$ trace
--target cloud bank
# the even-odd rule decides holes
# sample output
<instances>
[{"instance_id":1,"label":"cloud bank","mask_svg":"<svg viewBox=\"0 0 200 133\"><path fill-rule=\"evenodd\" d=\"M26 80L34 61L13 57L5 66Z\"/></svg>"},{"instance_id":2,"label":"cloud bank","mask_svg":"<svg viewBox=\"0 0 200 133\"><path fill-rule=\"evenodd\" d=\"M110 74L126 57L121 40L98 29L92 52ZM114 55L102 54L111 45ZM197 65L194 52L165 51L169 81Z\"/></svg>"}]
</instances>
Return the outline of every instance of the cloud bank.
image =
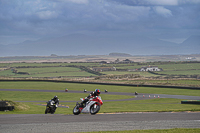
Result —
<instances>
[{"instance_id":1,"label":"cloud bank","mask_svg":"<svg viewBox=\"0 0 200 133\"><path fill-rule=\"evenodd\" d=\"M191 35L200 35L200 0L0 0L0 44L5 45L14 44L28 40L34 40L45 37L53 37L76 33L88 34L98 36L129 36L138 34L153 37L172 40L175 38L185 38Z\"/></svg>"}]
</instances>

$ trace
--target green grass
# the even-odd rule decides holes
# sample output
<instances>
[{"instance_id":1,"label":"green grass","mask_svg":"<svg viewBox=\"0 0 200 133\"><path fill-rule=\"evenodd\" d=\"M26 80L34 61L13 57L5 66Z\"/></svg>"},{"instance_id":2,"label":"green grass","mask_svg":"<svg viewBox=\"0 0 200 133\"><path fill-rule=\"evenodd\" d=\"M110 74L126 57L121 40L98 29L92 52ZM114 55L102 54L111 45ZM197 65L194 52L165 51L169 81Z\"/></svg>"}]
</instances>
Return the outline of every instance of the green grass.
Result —
<instances>
[{"instance_id":1,"label":"green grass","mask_svg":"<svg viewBox=\"0 0 200 133\"><path fill-rule=\"evenodd\" d=\"M199 87L200 85L200 81L196 79L191 79L194 81L181 79L179 78L179 80L163 80L164 78L173 76L188 75L186 78L191 76L189 75L200 75L200 63L194 62L155 62L137 63L137 62L129 64L107 64L103 65L99 63L44 63L27 63L23 62L25 63L0 63L0 77L5 78L45 78L49 79L50 78L71 79L75 80L80 79L84 80L90 77L97 77L97 75L80 70L82 69L71 67L67 67L72 65L79 66L84 66L89 68L92 69L92 67L115 67L118 69L135 69L140 68L143 66L158 66L158 67L163 69L165 71L157 72L155 73L162 74L167 74L165 75L158 75L147 72L140 72L118 71L109 71L101 72L102 74L111 75L115 75L136 74L143 78L144 77L150 79L148 80L143 80L140 78L140 80L136 80L132 81L130 81L137 78L127 79L122 79L120 78L119 80L113 79L106 79L106 81L119 82L123 83L136 84L147 84L162 85L185 86L190 86ZM28 72L29 74L30 75L22 74L16 74L11 72L13 71L9 70L4 70L4 67L16 68L19 72ZM100 79L99 82L104 81L104 79ZM20 67L28 67L26 68L18 68ZM152 80L149 78L154 78L154 80Z\"/></svg>"},{"instance_id":2,"label":"green grass","mask_svg":"<svg viewBox=\"0 0 200 133\"><path fill-rule=\"evenodd\" d=\"M12 91L12 93L9 91L1 91L0 98L1 99L8 99L12 101L47 101L52 98L56 95L58 96L61 101L80 101L81 96L83 98L84 98L90 94L88 93L68 93L63 91L63 93L59 92L35 92L17 91ZM129 96L123 95L119 97L118 95L115 95L101 94L102 99L104 100L108 100L125 99L134 98L134 96Z\"/></svg>"},{"instance_id":3,"label":"green grass","mask_svg":"<svg viewBox=\"0 0 200 133\"><path fill-rule=\"evenodd\" d=\"M168 71L171 70L187 70L196 69L200 69L200 64L198 63L186 63L182 64L180 63L178 64L171 64L157 65L161 68L164 68L162 69Z\"/></svg>"},{"instance_id":4,"label":"green grass","mask_svg":"<svg viewBox=\"0 0 200 133\"><path fill-rule=\"evenodd\" d=\"M198 133L200 132L200 128L176 128L172 129L161 129L145 130L134 130L118 131L104 131L88 132L81 132L84 133Z\"/></svg>"},{"instance_id":5,"label":"green grass","mask_svg":"<svg viewBox=\"0 0 200 133\"><path fill-rule=\"evenodd\" d=\"M63 92L66 88L70 91L71 90L83 91L85 89L89 92L93 91L97 88L101 90L101 91L108 90L108 92L126 92L133 93L136 91L139 93L159 94L163 94L180 95L199 96L200 96L200 90L183 89L169 88L150 87L140 87L122 86L109 85L91 84L72 83L67 83L49 82L38 82L34 81L30 82L29 81L25 82L21 81L14 82L16 81L7 81L5 82L1 81L0 84L0 88L5 89L28 89L55 90L63 90Z\"/></svg>"},{"instance_id":6,"label":"green grass","mask_svg":"<svg viewBox=\"0 0 200 133\"><path fill-rule=\"evenodd\" d=\"M9 63L0 63L0 67L5 67L9 65Z\"/></svg>"},{"instance_id":7,"label":"green grass","mask_svg":"<svg viewBox=\"0 0 200 133\"><path fill-rule=\"evenodd\" d=\"M126 101L108 102L104 102L99 113L104 113L125 112L169 112L174 111L172 112L189 111L200 111L200 106L191 104L181 104L180 105L181 101L180 99L160 98L155 98L157 99L141 100ZM6 112L0 112L0 114L43 114L45 109L46 102L22 102L18 104L28 107L24 110L18 110ZM56 114L72 114L72 111L76 103L77 102L60 102L61 105L66 105L70 107L68 108L60 108L62 107L57 108ZM55 93L50 93L52 94L43 95L43 99L34 99L37 97L33 96L29 98L27 97L22 100L28 100L32 101L37 100L42 100L47 101L53 97ZM122 99L127 98L129 97L119 95L121 96L102 95L102 99L104 100L113 99ZM80 102L79 97L85 97L81 94L74 95L68 94L68 95L75 96L75 98L70 99L71 100L76 99L74 100ZM64 95L58 94L60 100L65 100L67 96L64 97ZM32 94L35 95L40 96L40 94ZM13 92L11 93L15 93L17 92ZM16 98L12 98L10 99L14 99ZM16 100L20 100L22 99L18 99ZM63 99L61 98L65 98L65 99Z\"/></svg>"},{"instance_id":8,"label":"green grass","mask_svg":"<svg viewBox=\"0 0 200 133\"><path fill-rule=\"evenodd\" d=\"M200 75L200 69L198 70L184 70L174 71L170 71L166 70L166 71L157 72L158 74L162 74L173 75Z\"/></svg>"},{"instance_id":9,"label":"green grass","mask_svg":"<svg viewBox=\"0 0 200 133\"><path fill-rule=\"evenodd\" d=\"M36 74L24 75L16 74L18 75L10 76L11 77L61 77L59 76L66 77L64 76L69 77L85 77L96 76L96 75L83 71L81 72L55 72L43 73L39 74L41 73Z\"/></svg>"},{"instance_id":10,"label":"green grass","mask_svg":"<svg viewBox=\"0 0 200 133\"><path fill-rule=\"evenodd\" d=\"M141 68L143 66L148 66L148 64L152 66L158 66L158 68L162 68L164 70L156 73L162 74L173 75L200 75L200 64L198 63L184 63L178 62L180 63L175 64L177 63L160 64L158 63L147 63L144 65L130 64L126 64L126 66L114 66L118 69L134 69ZM129 72L125 71L119 72L121 71L116 71L114 72L110 71L108 72L102 72L105 74L112 74L116 75L125 74L140 74L141 76L148 77L153 76L157 76L159 75L149 74L146 72Z\"/></svg>"},{"instance_id":11,"label":"green grass","mask_svg":"<svg viewBox=\"0 0 200 133\"><path fill-rule=\"evenodd\" d=\"M161 63L152 62L154 63L148 62L140 65L136 64L138 63L126 64L115 64L115 67L118 69L134 69L141 68L143 66L158 66L158 68L162 68L165 71L180 70L184 71L183 70L200 69L199 63L190 63L174 62L169 62L164 64L163 65L161 61Z\"/></svg>"},{"instance_id":12,"label":"green grass","mask_svg":"<svg viewBox=\"0 0 200 133\"><path fill-rule=\"evenodd\" d=\"M65 66L70 64L68 63L11 63L11 65L9 66L14 67L24 67L33 66L31 67L35 66L39 67L52 66Z\"/></svg>"},{"instance_id":13,"label":"green grass","mask_svg":"<svg viewBox=\"0 0 200 133\"><path fill-rule=\"evenodd\" d=\"M25 74L16 74L11 71L13 70L10 70L0 71L0 76L9 77L57 77L61 76L72 77L84 77L97 76L94 74L92 74L85 71L80 70L82 69L71 67L47 67L43 68L17 68L16 70L19 72L25 72L29 73L29 75Z\"/></svg>"},{"instance_id":14,"label":"green grass","mask_svg":"<svg viewBox=\"0 0 200 133\"><path fill-rule=\"evenodd\" d=\"M4 76L6 77L13 76L17 75L10 70L3 70L5 71L0 71L0 76Z\"/></svg>"},{"instance_id":15,"label":"green grass","mask_svg":"<svg viewBox=\"0 0 200 133\"><path fill-rule=\"evenodd\" d=\"M71 67L46 67L44 68L17 68L16 70L19 72L28 72L29 74L44 73L48 73L51 72L49 73L62 72L80 72L81 70L82 69Z\"/></svg>"},{"instance_id":16,"label":"green grass","mask_svg":"<svg viewBox=\"0 0 200 133\"><path fill-rule=\"evenodd\" d=\"M130 80L106 80L102 79L102 81L106 81L119 82L131 84L139 84L137 85L146 84L161 85L166 85L181 86L192 86L199 87L200 85L200 81L198 80L190 79L172 80L171 79L167 80L168 79L162 80L157 79L153 80L148 79L142 80L138 79L134 80L136 79Z\"/></svg>"},{"instance_id":17,"label":"green grass","mask_svg":"<svg viewBox=\"0 0 200 133\"><path fill-rule=\"evenodd\" d=\"M8 82L0 82L0 89L20 89L53 90L63 90L63 92L41 92L9 91L0 91L0 99L6 100L17 101L47 101L51 99L55 95L59 96L60 101L80 101L81 96L83 98L87 96L90 92L97 88L101 89L101 92L105 89L109 90L107 94L103 93L101 95L103 101L106 100L125 99L132 98L135 96L113 95L109 95L109 92L127 92L133 93L136 91L139 93L163 94L185 95L200 96L199 90L180 89L166 88L142 87L134 87L122 86L106 85L84 84L67 83L45 82L15 82L12 81ZM104 103L99 113L125 112L149 112L178 111L200 111L200 106L196 105L188 104L180 104L182 99L156 98L155 99L143 100L121 101L108 101ZM28 109L22 110L18 110L7 112L0 112L0 114L13 114L11 113L20 114L43 114L46 107L37 104L46 104L46 102L24 102L22 103L18 103L28 107ZM72 110L76 102L61 102L60 104L69 106L69 108L58 108L56 113L61 114L72 114ZM78 93L76 94L72 93L64 92L65 88L68 88L69 92L71 90L83 91L83 89L87 89L88 93Z\"/></svg>"},{"instance_id":18,"label":"green grass","mask_svg":"<svg viewBox=\"0 0 200 133\"><path fill-rule=\"evenodd\" d=\"M181 101L180 99L159 98L155 98L157 99L141 100L126 101L110 102L106 102L102 107L100 112L104 113L121 112L171 112L190 111L200 111L200 106L196 105L188 104L181 104L180 105ZM116 111L113 111L114 110Z\"/></svg>"},{"instance_id":19,"label":"green grass","mask_svg":"<svg viewBox=\"0 0 200 133\"><path fill-rule=\"evenodd\" d=\"M49 66L47 67L51 66L52 68L52 66L56 67L63 66L73 65L82 66L100 66L99 63L54 63L48 62L50 63L11 63L11 67L22 67L26 66L25 67L30 66L34 67L33 66L46 67ZM4 63L0 63L0 64L4 64ZM6 65L2 65L4 66Z\"/></svg>"},{"instance_id":20,"label":"green grass","mask_svg":"<svg viewBox=\"0 0 200 133\"><path fill-rule=\"evenodd\" d=\"M154 76L152 77L157 76L159 75L152 74L147 72L136 72L122 71L106 71L104 72L100 72L107 75L119 75L132 74L137 74L141 76L148 77Z\"/></svg>"}]
</instances>

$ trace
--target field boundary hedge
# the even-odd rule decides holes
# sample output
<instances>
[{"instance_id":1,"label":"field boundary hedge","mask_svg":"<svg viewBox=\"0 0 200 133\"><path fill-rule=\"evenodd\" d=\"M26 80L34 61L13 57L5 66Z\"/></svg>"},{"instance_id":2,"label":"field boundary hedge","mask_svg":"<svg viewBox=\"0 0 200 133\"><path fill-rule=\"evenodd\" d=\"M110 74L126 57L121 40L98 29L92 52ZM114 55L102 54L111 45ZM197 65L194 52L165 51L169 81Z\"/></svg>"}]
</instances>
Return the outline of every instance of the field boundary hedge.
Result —
<instances>
[{"instance_id":1,"label":"field boundary hedge","mask_svg":"<svg viewBox=\"0 0 200 133\"><path fill-rule=\"evenodd\" d=\"M5 79L1 79L0 82L11 81L19 82L20 81L27 82L25 81L30 82L56 82L60 83L58 82L63 83L73 83L88 84L94 84L107 85L111 85L122 86L126 86L141 87L151 87L166 88L172 88L183 89L187 89L200 90L200 87L193 87L177 86L171 86L155 85L149 85L133 84L128 84L112 83L106 83L96 82L92 82L76 81L71 81L55 80L30 80L31 79L25 80L24 79L22 80L15 79L13 80Z\"/></svg>"}]
</instances>

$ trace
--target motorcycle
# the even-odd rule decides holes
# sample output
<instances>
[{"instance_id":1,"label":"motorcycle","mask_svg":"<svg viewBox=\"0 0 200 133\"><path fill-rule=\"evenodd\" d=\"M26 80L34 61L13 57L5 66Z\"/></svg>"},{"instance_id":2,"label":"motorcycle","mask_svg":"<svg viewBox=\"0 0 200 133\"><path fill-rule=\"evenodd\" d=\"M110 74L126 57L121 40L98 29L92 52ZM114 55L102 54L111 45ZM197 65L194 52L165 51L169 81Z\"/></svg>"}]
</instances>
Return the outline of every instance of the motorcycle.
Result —
<instances>
[{"instance_id":1,"label":"motorcycle","mask_svg":"<svg viewBox=\"0 0 200 133\"><path fill-rule=\"evenodd\" d=\"M89 113L93 115L94 115L99 112L101 105L103 105L103 102L100 96L98 96L90 98L88 102L86 102L86 104L82 107L80 107L80 103L77 102L76 105L73 110L73 114L75 115L79 115L81 113ZM80 97L81 101L85 101L83 100L85 99L81 98Z\"/></svg>"},{"instance_id":2,"label":"motorcycle","mask_svg":"<svg viewBox=\"0 0 200 133\"><path fill-rule=\"evenodd\" d=\"M54 114L56 109L57 104L56 106L55 101L51 100L50 99L47 103L46 107L45 114L49 113Z\"/></svg>"}]
</instances>

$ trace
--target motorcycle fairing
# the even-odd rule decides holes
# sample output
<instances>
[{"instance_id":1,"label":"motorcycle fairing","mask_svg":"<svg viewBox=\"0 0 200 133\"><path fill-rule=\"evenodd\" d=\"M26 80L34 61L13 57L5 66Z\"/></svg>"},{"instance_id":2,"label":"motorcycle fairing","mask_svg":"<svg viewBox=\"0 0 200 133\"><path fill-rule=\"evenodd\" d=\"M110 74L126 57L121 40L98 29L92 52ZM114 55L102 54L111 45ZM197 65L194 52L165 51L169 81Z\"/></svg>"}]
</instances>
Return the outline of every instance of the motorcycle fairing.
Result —
<instances>
[{"instance_id":1,"label":"motorcycle fairing","mask_svg":"<svg viewBox=\"0 0 200 133\"><path fill-rule=\"evenodd\" d=\"M47 103L47 106L53 106L55 102L53 100L49 100Z\"/></svg>"},{"instance_id":2,"label":"motorcycle fairing","mask_svg":"<svg viewBox=\"0 0 200 133\"><path fill-rule=\"evenodd\" d=\"M86 103L86 107L83 108L81 112L82 113L90 113L90 107L97 102L93 101L89 101Z\"/></svg>"}]
</instances>

